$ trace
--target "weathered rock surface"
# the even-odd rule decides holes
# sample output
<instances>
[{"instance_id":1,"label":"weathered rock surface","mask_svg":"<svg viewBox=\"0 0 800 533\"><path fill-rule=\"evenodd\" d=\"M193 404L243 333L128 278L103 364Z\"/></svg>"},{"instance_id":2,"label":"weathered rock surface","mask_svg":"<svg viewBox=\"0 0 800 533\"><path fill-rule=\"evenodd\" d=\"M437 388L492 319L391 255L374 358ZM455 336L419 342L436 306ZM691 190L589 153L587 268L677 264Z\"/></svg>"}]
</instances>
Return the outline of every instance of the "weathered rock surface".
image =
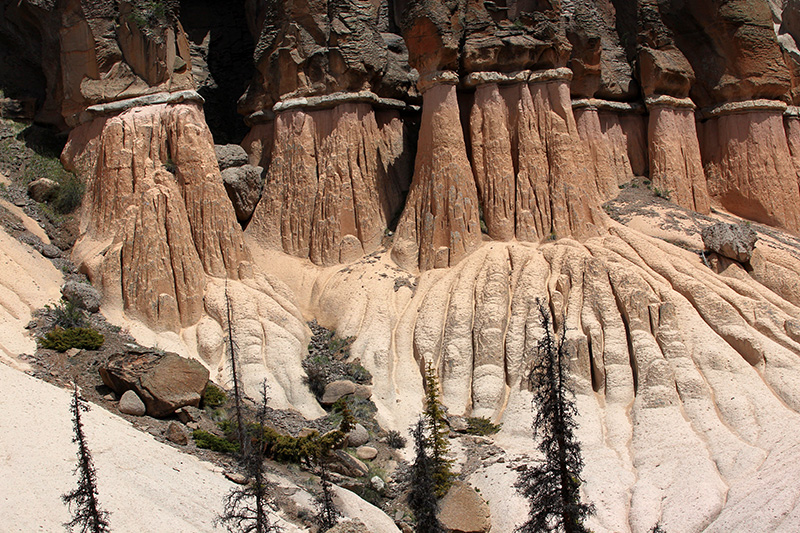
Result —
<instances>
[{"instance_id":1,"label":"weathered rock surface","mask_svg":"<svg viewBox=\"0 0 800 533\"><path fill-rule=\"evenodd\" d=\"M755 231L751 228L745 225L737 225L722 223L717 223L703 229L702 234L703 242L707 249L739 262L744 263L749 262L754 249L758 237Z\"/></svg>"},{"instance_id":2,"label":"weathered rock surface","mask_svg":"<svg viewBox=\"0 0 800 533\"><path fill-rule=\"evenodd\" d=\"M362 461L342 450L334 450L328 457L330 470L346 476L355 478L362 477L368 474L369 469Z\"/></svg>"},{"instance_id":3,"label":"weathered rock surface","mask_svg":"<svg viewBox=\"0 0 800 533\"><path fill-rule=\"evenodd\" d=\"M703 124L701 132L703 161L706 168L709 194L729 211L752 220L780 227L795 233L800 231L800 191L797 172L793 165L783 121L781 109L765 110L743 106L737 113L728 113L710 119ZM773 106L781 108L780 102L773 102Z\"/></svg>"},{"instance_id":4,"label":"weathered rock surface","mask_svg":"<svg viewBox=\"0 0 800 533\"><path fill-rule=\"evenodd\" d=\"M611 196L618 186L608 167L597 173L588 167L588 157L573 116L568 83L569 71L547 71L532 74L528 83L520 83L504 86L488 83L477 88L470 118L473 163L485 220L490 237L499 240L517 239L536 242L548 238L573 235L583 237L599 234L603 227L603 215L599 206L599 198Z\"/></svg>"},{"instance_id":5,"label":"weathered rock surface","mask_svg":"<svg viewBox=\"0 0 800 533\"><path fill-rule=\"evenodd\" d=\"M263 167L247 165L227 168L220 173L227 193L232 202L238 222L245 222L249 220L253 213L257 204L261 197L264 184Z\"/></svg>"},{"instance_id":6,"label":"weathered rock surface","mask_svg":"<svg viewBox=\"0 0 800 533\"><path fill-rule=\"evenodd\" d=\"M460 122L455 86L448 84L439 84L425 91L414 176L403 213L398 224L394 242L393 257L398 264L408 269L444 268L456 264L477 247L480 241L479 210L476 187L466 154L466 148Z\"/></svg>"},{"instance_id":7,"label":"weathered rock surface","mask_svg":"<svg viewBox=\"0 0 800 533\"><path fill-rule=\"evenodd\" d=\"M144 416L146 412L146 406L134 390L126 390L120 398L118 406L120 412L131 415L138 416Z\"/></svg>"},{"instance_id":8,"label":"weathered rock surface","mask_svg":"<svg viewBox=\"0 0 800 533\"><path fill-rule=\"evenodd\" d=\"M99 310L101 303L101 294L91 285L74 281L68 281L61 289L61 293L64 299L72 303L77 307L88 311L94 313Z\"/></svg>"},{"instance_id":9,"label":"weathered rock surface","mask_svg":"<svg viewBox=\"0 0 800 533\"><path fill-rule=\"evenodd\" d=\"M332 109L306 111L290 110L279 113L275 123L275 141L263 199L257 206L246 232L265 245L301 257L307 257L316 264L328 265L353 261L377 248L388 226L399 210L410 180L411 170L408 147L408 133L398 113L393 111L374 111L369 104L342 104Z\"/></svg>"},{"instance_id":10,"label":"weathered rock surface","mask_svg":"<svg viewBox=\"0 0 800 533\"><path fill-rule=\"evenodd\" d=\"M720 276L705 267L697 255L623 227L615 227L605 236L579 242L570 239L539 245L487 243L453 268L426 272L419 278L415 293L404 288L395 293L393 270L364 263L327 278L315 301L325 317L341 334L357 336L351 350L374 376L373 398L382 417L401 427L408 426L415 401L423 392L409 385L419 382L420 359L433 362L439 370L443 401L451 415L502 416L505 428L498 438L504 447L529 451L530 395L522 384L540 335L535 298L545 298L559 328L566 327L570 366L580 414L580 437L586 466L584 488L587 501L604 502L590 526L595 531L649 530L657 521L670 530L701 531L721 513L720 531L769 499L746 492L754 478L779 479L762 459L798 442L785 423L798 417L800 383L797 288L788 283L798 260L788 250L781 256L765 245L756 249L750 262L760 263L751 273L733 264ZM506 504L510 484L495 472L481 489L498 491L489 497L493 516L499 513L512 525L522 522L526 507ZM763 531L774 528L781 519L769 519ZM735 503L725 497L730 491L738 495Z\"/></svg>"},{"instance_id":11,"label":"weathered rock surface","mask_svg":"<svg viewBox=\"0 0 800 533\"><path fill-rule=\"evenodd\" d=\"M357 423L355 427L347 434L347 438L349 446L354 447L359 447L365 445L369 440L369 434L366 428L361 424Z\"/></svg>"},{"instance_id":12,"label":"weathered rock surface","mask_svg":"<svg viewBox=\"0 0 800 533\"><path fill-rule=\"evenodd\" d=\"M232 167L240 167L248 163L248 155L244 148L239 145L231 144L226 145L215 145L214 149L217 159L218 165L221 171L225 170Z\"/></svg>"},{"instance_id":13,"label":"weathered rock surface","mask_svg":"<svg viewBox=\"0 0 800 533\"><path fill-rule=\"evenodd\" d=\"M374 447L368 446L359 446L356 451L357 457L362 460L373 460L377 456L378 452Z\"/></svg>"},{"instance_id":14,"label":"weathered rock surface","mask_svg":"<svg viewBox=\"0 0 800 533\"><path fill-rule=\"evenodd\" d=\"M148 416L162 417L173 413L178 409L185 406L198 406L209 377L209 371L199 362L181 357L174 353L161 354L150 352L114 354L99 369L103 382L119 395L129 391L135 392L146 407Z\"/></svg>"},{"instance_id":15,"label":"weathered rock surface","mask_svg":"<svg viewBox=\"0 0 800 533\"><path fill-rule=\"evenodd\" d=\"M85 174L88 179L80 237L73 252L73 260L85 270L94 284L101 288L106 301L119 306L158 329L173 329L195 323L201 317L206 276L224 276L237 279L250 260L231 204L227 197L218 168L210 133L205 125L201 109L194 104L159 104L131 110L114 117L104 117L73 130L63 158L68 167ZM175 167L172 173L165 166L169 159Z\"/></svg>"},{"instance_id":16,"label":"weathered rock surface","mask_svg":"<svg viewBox=\"0 0 800 533\"><path fill-rule=\"evenodd\" d=\"M165 431L164 436L169 441L179 445L184 446L188 443L188 437L186 433L181 426L181 425L173 421L170 423Z\"/></svg>"},{"instance_id":17,"label":"weathered rock surface","mask_svg":"<svg viewBox=\"0 0 800 533\"><path fill-rule=\"evenodd\" d=\"M50 200L56 193L59 187L58 183L48 178L42 177L30 182L27 187L28 195L37 202L44 202Z\"/></svg>"},{"instance_id":18,"label":"weathered rock surface","mask_svg":"<svg viewBox=\"0 0 800 533\"><path fill-rule=\"evenodd\" d=\"M331 405L341 398L345 396L354 394L356 389L356 385L354 382L347 380L337 380L326 385L322 399L320 400L323 405Z\"/></svg>"},{"instance_id":19,"label":"weathered rock surface","mask_svg":"<svg viewBox=\"0 0 800 533\"><path fill-rule=\"evenodd\" d=\"M703 213L708 213L710 209L710 202L695 122L694 111L690 101L665 98L650 101L648 131L650 174L653 186L664 192L678 205Z\"/></svg>"},{"instance_id":20,"label":"weathered rock surface","mask_svg":"<svg viewBox=\"0 0 800 533\"><path fill-rule=\"evenodd\" d=\"M449 531L453 533L487 533L491 527L490 511L489 507L480 495L476 492L474 488L463 482L455 482L441 501L438 517L442 525Z\"/></svg>"}]
</instances>

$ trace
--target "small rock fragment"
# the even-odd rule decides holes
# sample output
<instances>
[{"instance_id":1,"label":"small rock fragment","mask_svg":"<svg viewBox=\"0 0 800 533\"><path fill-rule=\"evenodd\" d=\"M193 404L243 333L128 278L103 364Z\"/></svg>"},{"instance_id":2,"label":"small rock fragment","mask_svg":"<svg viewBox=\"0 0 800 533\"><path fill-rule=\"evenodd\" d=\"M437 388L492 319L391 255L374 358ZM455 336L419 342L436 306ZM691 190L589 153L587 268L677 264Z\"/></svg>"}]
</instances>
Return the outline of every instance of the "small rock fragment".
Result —
<instances>
[{"instance_id":1,"label":"small rock fragment","mask_svg":"<svg viewBox=\"0 0 800 533\"><path fill-rule=\"evenodd\" d=\"M132 390L129 390L124 393L120 399L118 408L120 412L136 416L143 416L146 411L145 405L136 393Z\"/></svg>"}]
</instances>

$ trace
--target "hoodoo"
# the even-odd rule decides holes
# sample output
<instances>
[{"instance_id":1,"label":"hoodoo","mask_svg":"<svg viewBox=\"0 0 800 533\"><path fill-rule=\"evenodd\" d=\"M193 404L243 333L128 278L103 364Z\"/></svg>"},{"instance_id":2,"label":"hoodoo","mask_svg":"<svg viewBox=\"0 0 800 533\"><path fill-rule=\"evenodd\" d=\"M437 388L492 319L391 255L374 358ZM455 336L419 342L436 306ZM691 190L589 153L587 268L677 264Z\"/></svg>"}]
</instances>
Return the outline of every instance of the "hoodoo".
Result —
<instances>
[{"instance_id":1,"label":"hoodoo","mask_svg":"<svg viewBox=\"0 0 800 533\"><path fill-rule=\"evenodd\" d=\"M527 503L513 488L519 470L541 457L532 436L530 373L542 364L542 308L562 345L583 461L579 497L596 509L585 524L594 532L792 531L800 509L800 290L800 3L793 0L570 0L241 0L234 2L159 0L6 0L0 8L0 261L22 280L0 280L1 357L19 368L39 364L54 381L58 364L95 376L87 347L58 352L35 347L23 328L37 332L53 313L74 314L74 304L55 303L62 281L92 283L101 304L76 314L121 335L108 343L124 352L136 341L198 360L216 383L257 399L266 382L273 425L291 445L325 436L346 447L345 428L361 446L358 460L339 450L327 457L337 503L348 516L390 532L412 528L398 475L377 475L396 468L403 454L392 449L424 408L424 368L432 368L452 432L458 486L487 500L480 513L482 531L511 531L525 520ZM187 427L219 438L217 425L192 406L175 415ZM304 494L281 502L286 520L303 530ZM52 208L69 183L80 209L61 217ZM61 155L55 176L32 155L52 149ZM177 442L192 433L171 419ZM22 529L36 529L36 517L23 517Z\"/></svg>"}]
</instances>

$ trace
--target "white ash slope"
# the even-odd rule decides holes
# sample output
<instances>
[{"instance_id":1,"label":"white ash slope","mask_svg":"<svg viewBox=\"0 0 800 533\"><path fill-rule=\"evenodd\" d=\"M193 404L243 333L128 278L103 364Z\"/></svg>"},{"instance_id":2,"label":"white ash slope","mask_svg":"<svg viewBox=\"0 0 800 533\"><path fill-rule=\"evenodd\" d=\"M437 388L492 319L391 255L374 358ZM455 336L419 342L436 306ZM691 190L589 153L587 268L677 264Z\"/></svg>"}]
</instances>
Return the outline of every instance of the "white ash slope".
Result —
<instances>
[{"instance_id":1,"label":"white ash slope","mask_svg":"<svg viewBox=\"0 0 800 533\"><path fill-rule=\"evenodd\" d=\"M667 531L785 531L800 510L800 434L800 304L790 290L772 291L785 286L778 275L784 270L800 272L798 257L767 242L758 253L766 266L750 273L733 264L720 276L705 267L698 255L620 225L604 236L581 243L566 239L544 245L487 243L455 267L424 273L415 291L403 285L404 274L388 262L369 258L320 277L311 299L318 319L343 335L356 335L353 352L375 376L374 396L384 423L402 430L415 418L421 406L420 366L425 359L435 362L442 380L443 400L451 413L490 416L505 423L499 440L508 452L534 452L530 438L530 395L521 384L541 334L535 298L544 298L559 323L566 320L586 467L585 497L599 508L590 525L597 532L647 532L659 521ZM510 483L500 483L490 499L494 516L523 518L525 507L510 496Z\"/></svg>"}]
</instances>

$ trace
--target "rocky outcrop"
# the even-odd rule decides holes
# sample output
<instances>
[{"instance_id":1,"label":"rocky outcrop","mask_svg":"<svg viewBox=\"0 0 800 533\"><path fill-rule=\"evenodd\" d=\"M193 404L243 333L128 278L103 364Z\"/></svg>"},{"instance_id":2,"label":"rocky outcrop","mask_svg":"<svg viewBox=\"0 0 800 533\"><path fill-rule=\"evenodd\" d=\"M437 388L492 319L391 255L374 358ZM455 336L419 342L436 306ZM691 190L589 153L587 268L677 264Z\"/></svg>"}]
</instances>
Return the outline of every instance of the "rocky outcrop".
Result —
<instances>
[{"instance_id":1,"label":"rocky outcrop","mask_svg":"<svg viewBox=\"0 0 800 533\"><path fill-rule=\"evenodd\" d=\"M648 129L650 176L653 186L664 192L678 205L703 213L708 213L710 209L710 202L695 122L694 105L689 99L679 99L666 96L659 96L648 99L649 118Z\"/></svg>"},{"instance_id":2,"label":"rocky outcrop","mask_svg":"<svg viewBox=\"0 0 800 533\"><path fill-rule=\"evenodd\" d=\"M241 113L248 114L271 109L276 102L288 98L324 95L341 92L355 92L370 90L382 97L395 98L414 98L416 94L414 84L416 74L408 68L406 46L399 36L390 32L392 26L386 6L379 2L360 0L349 2L312 2L297 0L282 2L269 2L261 0L247 0L246 8L253 35L257 41L254 58L256 74L239 105Z\"/></svg>"},{"instance_id":3,"label":"rocky outcrop","mask_svg":"<svg viewBox=\"0 0 800 533\"><path fill-rule=\"evenodd\" d=\"M609 167L601 174L588 167L588 157L574 118L569 93L569 80L571 73L567 68L523 74L523 82L502 86L488 80L477 87L470 117L471 154L485 220L490 237L499 240L516 239L530 241L572 235L583 237L597 234L603 226L603 216L599 208L598 191L606 198L618 187ZM598 176L606 178L612 183L599 182ZM473 74L471 78L480 82L482 76Z\"/></svg>"},{"instance_id":4,"label":"rocky outcrop","mask_svg":"<svg viewBox=\"0 0 800 533\"><path fill-rule=\"evenodd\" d=\"M425 270L455 265L477 246L481 239L477 193L461 128L455 87L452 82L455 73L449 73L449 82L436 84L425 91L414 176L403 213L397 227L392 255L394 260L404 268Z\"/></svg>"},{"instance_id":5,"label":"rocky outcrop","mask_svg":"<svg viewBox=\"0 0 800 533\"><path fill-rule=\"evenodd\" d=\"M151 352L113 354L99 369L100 374L104 383L122 397L120 410L123 406L124 395L132 391L144 404L147 414L154 417L168 416L183 406L198 406L209 377L209 371L197 361L183 358L173 353L160 354Z\"/></svg>"},{"instance_id":6,"label":"rocky outcrop","mask_svg":"<svg viewBox=\"0 0 800 533\"><path fill-rule=\"evenodd\" d=\"M800 190L798 186L797 173L793 166L782 115L787 107L781 102L765 100L753 100L720 106L706 112L711 117L701 125L702 151L710 195L729 211L749 219L780 227L793 232L800 232Z\"/></svg>"},{"instance_id":7,"label":"rocky outcrop","mask_svg":"<svg viewBox=\"0 0 800 533\"><path fill-rule=\"evenodd\" d=\"M751 228L745 225L736 225L721 223L717 223L703 229L702 234L703 242L707 249L739 262L744 263L749 262L758 238L756 232Z\"/></svg>"},{"instance_id":8,"label":"rocky outcrop","mask_svg":"<svg viewBox=\"0 0 800 533\"><path fill-rule=\"evenodd\" d=\"M73 259L101 289L106 299L160 329L173 329L195 323L202 314L206 275L238 278L241 270L246 271L249 259L234 213L223 187L210 134L203 120L202 110L195 104L159 104L127 111L117 116L97 118L73 131L62 159L69 168L77 170L87 177L87 191L84 203L80 238L73 252Z\"/></svg>"},{"instance_id":9,"label":"rocky outcrop","mask_svg":"<svg viewBox=\"0 0 800 533\"><path fill-rule=\"evenodd\" d=\"M297 256L310 258L314 263L325 265L352 261L376 249L389 225L401 207L411 171L408 144L408 132L398 112L389 110L376 111L367 103L347 103L321 110L291 109L279 113L275 121L275 138L264 195L257 207L247 230L253 237L267 246Z\"/></svg>"},{"instance_id":10,"label":"rocky outcrop","mask_svg":"<svg viewBox=\"0 0 800 533\"><path fill-rule=\"evenodd\" d=\"M647 136L646 118L642 115L644 110L641 106L594 99L579 99L572 102L577 129L581 139L586 143L588 150L588 157L592 164L603 199L614 198L618 192L618 185L628 182L634 177L648 174Z\"/></svg>"}]
</instances>

